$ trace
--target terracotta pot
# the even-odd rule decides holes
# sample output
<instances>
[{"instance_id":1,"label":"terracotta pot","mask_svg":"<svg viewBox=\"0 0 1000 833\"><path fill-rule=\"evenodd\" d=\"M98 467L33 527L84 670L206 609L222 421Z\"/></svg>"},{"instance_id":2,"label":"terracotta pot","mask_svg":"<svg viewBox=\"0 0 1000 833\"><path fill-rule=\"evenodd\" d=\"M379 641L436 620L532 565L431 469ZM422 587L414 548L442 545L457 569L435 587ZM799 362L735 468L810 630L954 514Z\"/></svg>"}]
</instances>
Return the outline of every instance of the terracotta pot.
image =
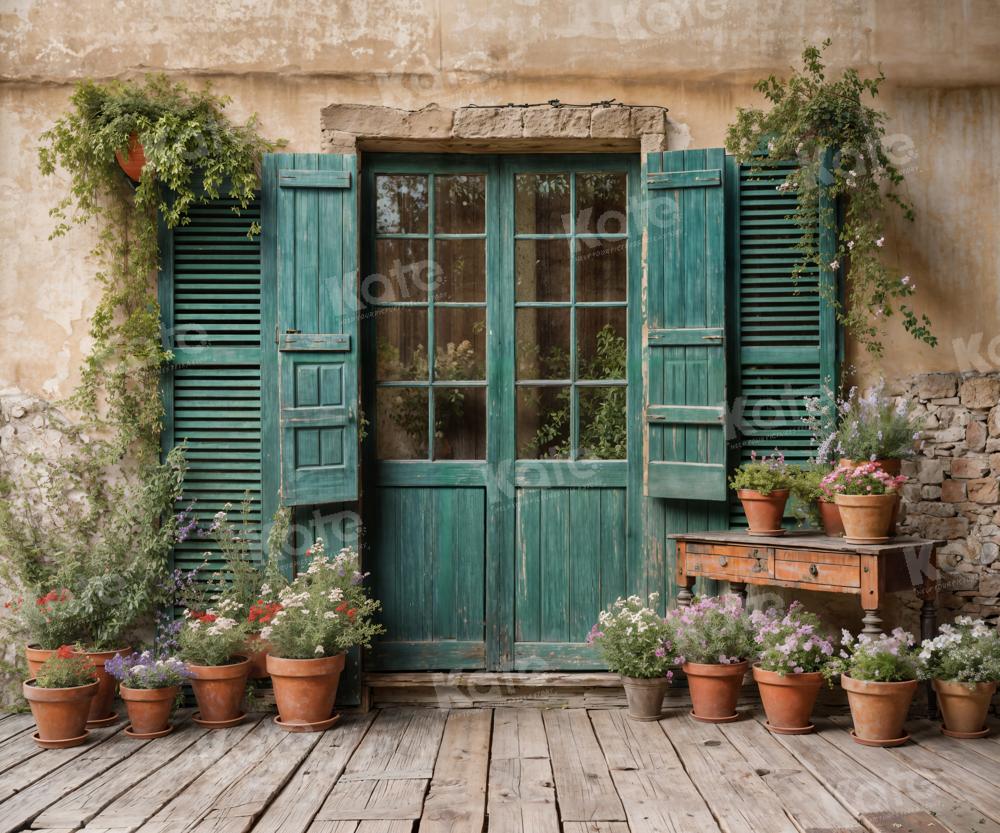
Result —
<instances>
[{"instance_id":1,"label":"terracotta pot","mask_svg":"<svg viewBox=\"0 0 1000 833\"><path fill-rule=\"evenodd\" d=\"M22 685L23 696L29 703L37 728L37 741L40 745L59 741L61 746L77 746L86 739L86 729L88 710L98 690L98 681L82 686L67 688L41 688L34 685L35 680L31 678Z\"/></svg>"},{"instance_id":2,"label":"terracotta pot","mask_svg":"<svg viewBox=\"0 0 1000 833\"><path fill-rule=\"evenodd\" d=\"M857 741L866 745L891 746L905 742L908 738L903 729L909 708L918 685L916 680L897 682L883 682L856 680L846 675L841 675L841 686L847 692L854 726L854 736Z\"/></svg>"},{"instance_id":3,"label":"terracotta pot","mask_svg":"<svg viewBox=\"0 0 1000 833\"><path fill-rule=\"evenodd\" d=\"M310 659L287 659L269 654L266 659L267 671L271 677L280 723L286 726L308 727L309 731L320 731L332 716L340 677L345 664L346 653L333 656Z\"/></svg>"},{"instance_id":4,"label":"terracotta pot","mask_svg":"<svg viewBox=\"0 0 1000 833\"><path fill-rule=\"evenodd\" d=\"M666 677L648 679L621 676L626 696L628 707L628 718L639 721L652 721L657 720L661 717L663 699L670 682Z\"/></svg>"},{"instance_id":5,"label":"terracotta pot","mask_svg":"<svg viewBox=\"0 0 1000 833\"><path fill-rule=\"evenodd\" d=\"M33 678L37 676L39 670L42 664L54 654L55 654L57 649L43 649L36 646L27 645L25 649L26 658L29 671L29 677Z\"/></svg>"},{"instance_id":6,"label":"terracotta pot","mask_svg":"<svg viewBox=\"0 0 1000 833\"><path fill-rule=\"evenodd\" d=\"M115 151L115 157L120 167L133 182L139 182L146 162L143 148L136 133L132 133L129 138L129 143L127 155L119 151Z\"/></svg>"},{"instance_id":7,"label":"terracotta pot","mask_svg":"<svg viewBox=\"0 0 1000 833\"><path fill-rule=\"evenodd\" d=\"M115 695L116 679L105 671L105 662L117 655L127 656L133 652L130 647L107 651L91 651L83 652L91 661L94 665L99 687L98 691L91 704L88 725L98 724L114 719L115 715L112 707Z\"/></svg>"},{"instance_id":8,"label":"terracotta pot","mask_svg":"<svg viewBox=\"0 0 1000 833\"><path fill-rule=\"evenodd\" d=\"M998 687L997 681L972 684L934 679L932 683L938 697L944 728L947 732L956 736L981 736L986 728L986 720L992 698Z\"/></svg>"},{"instance_id":9,"label":"terracotta pot","mask_svg":"<svg viewBox=\"0 0 1000 833\"><path fill-rule=\"evenodd\" d=\"M754 490L741 489L736 492L746 513L750 534L782 534L781 521L786 503L790 493L788 489L775 490L766 496Z\"/></svg>"},{"instance_id":10,"label":"terracotta pot","mask_svg":"<svg viewBox=\"0 0 1000 833\"><path fill-rule=\"evenodd\" d=\"M266 666L266 658L271 649L270 643L262 639L259 634L249 634L244 645L250 665L248 679L264 679L269 676Z\"/></svg>"},{"instance_id":11,"label":"terracotta pot","mask_svg":"<svg viewBox=\"0 0 1000 833\"><path fill-rule=\"evenodd\" d=\"M760 695L770 730L780 734L802 734L814 731L814 727L810 722L810 717L823 682L823 675L818 672L780 674L762 669L759 665L753 665L753 676L758 685Z\"/></svg>"},{"instance_id":12,"label":"terracotta pot","mask_svg":"<svg viewBox=\"0 0 1000 833\"><path fill-rule=\"evenodd\" d=\"M845 532L845 542L857 544L881 543L889 540L890 524L899 499L896 493L880 495L835 495L835 501L841 516Z\"/></svg>"},{"instance_id":13,"label":"terracotta pot","mask_svg":"<svg viewBox=\"0 0 1000 833\"><path fill-rule=\"evenodd\" d=\"M203 666L188 664L193 689L202 721L209 723L222 723L238 720L243 714L241 706L244 698L250 663L246 656L233 657L229 664L217 666Z\"/></svg>"},{"instance_id":14,"label":"terracotta pot","mask_svg":"<svg viewBox=\"0 0 1000 833\"><path fill-rule=\"evenodd\" d=\"M874 462L878 464L887 474L897 478L901 473L901 460L897 458L877 458ZM899 502L898 499L892 515L889 527L889 535L894 536L898 533L896 528L899 512ZM847 465L855 467L865 462L871 462L863 460L854 460L847 458L840 458L838 462L839 467Z\"/></svg>"},{"instance_id":15,"label":"terracotta pot","mask_svg":"<svg viewBox=\"0 0 1000 833\"><path fill-rule=\"evenodd\" d=\"M169 718L180 687L176 686L153 689L135 689L120 685L120 693L128 713L132 733L138 735L160 733L169 727Z\"/></svg>"},{"instance_id":16,"label":"terracotta pot","mask_svg":"<svg viewBox=\"0 0 1000 833\"><path fill-rule=\"evenodd\" d=\"M718 664L685 663L681 668L687 676L693 708L692 715L695 719L705 722L725 722L737 719L736 706L744 676L748 668L748 662L742 662L728 665Z\"/></svg>"},{"instance_id":17,"label":"terracotta pot","mask_svg":"<svg viewBox=\"0 0 1000 833\"><path fill-rule=\"evenodd\" d=\"M824 533L828 536L835 537L842 537L844 534L844 528L839 509L835 503L830 501L818 500L818 509Z\"/></svg>"}]
</instances>

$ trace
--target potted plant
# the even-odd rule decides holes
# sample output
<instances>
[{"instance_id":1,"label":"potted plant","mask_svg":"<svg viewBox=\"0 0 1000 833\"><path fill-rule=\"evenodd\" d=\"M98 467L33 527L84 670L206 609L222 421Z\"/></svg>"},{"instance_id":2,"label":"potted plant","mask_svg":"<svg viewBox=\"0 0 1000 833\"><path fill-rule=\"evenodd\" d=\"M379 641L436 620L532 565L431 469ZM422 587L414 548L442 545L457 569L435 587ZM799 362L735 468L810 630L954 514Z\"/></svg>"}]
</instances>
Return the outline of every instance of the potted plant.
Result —
<instances>
[{"instance_id":1,"label":"potted plant","mask_svg":"<svg viewBox=\"0 0 1000 833\"><path fill-rule=\"evenodd\" d=\"M675 630L675 647L679 656L678 660L688 680L693 707L692 716L697 720L714 723L729 722L739 719L736 706L741 686L748 667L748 661L756 652L754 628L739 596L730 594L720 597L697 598L693 604L673 610L668 617Z\"/></svg>"},{"instance_id":2,"label":"potted plant","mask_svg":"<svg viewBox=\"0 0 1000 833\"><path fill-rule=\"evenodd\" d=\"M783 535L785 530L780 525L793 480L790 468L785 462L784 455L778 452L771 456L757 457L756 452L752 452L750 462L742 464L735 472L730 480L730 487L736 491L745 511L749 527L748 533L752 535Z\"/></svg>"},{"instance_id":3,"label":"potted plant","mask_svg":"<svg viewBox=\"0 0 1000 833\"><path fill-rule=\"evenodd\" d=\"M899 499L898 490L907 480L905 475L893 476L887 473L875 462L869 462L854 466L849 465L839 467L823 478L820 487L824 494L832 496L840 512L847 542L857 544L881 543L889 540L890 527Z\"/></svg>"},{"instance_id":4,"label":"potted plant","mask_svg":"<svg viewBox=\"0 0 1000 833\"><path fill-rule=\"evenodd\" d=\"M86 657L77 653L69 645L63 645L43 663L35 677L23 683L23 695L29 704L38 729L33 738L42 748L64 748L78 745L84 742L89 734L86 728L88 712L98 687L92 662Z\"/></svg>"},{"instance_id":5,"label":"potted plant","mask_svg":"<svg viewBox=\"0 0 1000 833\"><path fill-rule=\"evenodd\" d=\"M43 663L52 656L61 645L70 644L78 638L80 631L76 610L72 604L69 590L65 588L48 590L26 604L22 596L11 604L11 608L20 621L27 638L25 653L30 677L36 677Z\"/></svg>"},{"instance_id":6,"label":"potted plant","mask_svg":"<svg viewBox=\"0 0 1000 833\"><path fill-rule=\"evenodd\" d=\"M816 615L805 611L800 602L793 602L786 612L776 608L753 612L751 616L760 660L753 665L753 676L757 683L767 719L766 726L772 732L782 734L804 734L815 730L809 719L823 681L822 669L829 662L834 650L833 641L822 633L820 621Z\"/></svg>"},{"instance_id":7,"label":"potted plant","mask_svg":"<svg viewBox=\"0 0 1000 833\"><path fill-rule=\"evenodd\" d=\"M186 663L199 711L192 719L200 725L210 728L225 728L239 724L245 716L241 706L245 693L249 664L248 658L240 653L245 643L246 628L243 622L234 617L236 604L221 599L216 608L203 611L184 610L184 622L178 637L181 657Z\"/></svg>"},{"instance_id":8,"label":"potted plant","mask_svg":"<svg viewBox=\"0 0 1000 833\"><path fill-rule=\"evenodd\" d=\"M923 642L920 653L924 677L931 680L941 707L944 735L962 739L986 737L989 733L986 720L991 700L1000 680L1000 633L982 620L974 620L970 617L958 617L953 625L941 625L939 636Z\"/></svg>"},{"instance_id":9,"label":"potted plant","mask_svg":"<svg viewBox=\"0 0 1000 833\"><path fill-rule=\"evenodd\" d=\"M160 737L170 733L173 727L168 720L178 697L179 687L189 676L186 666L181 660L175 657L156 658L150 650L126 656L117 655L106 662L106 672L119 681L119 690L128 712L130 723L123 731L131 737L143 739Z\"/></svg>"},{"instance_id":10,"label":"potted plant","mask_svg":"<svg viewBox=\"0 0 1000 833\"><path fill-rule=\"evenodd\" d=\"M904 399L894 400L885 394L880 384L862 394L852 387L845 398L838 401L837 405L839 414L835 445L842 466L857 466L864 462L875 462L890 475L900 475L901 460L912 456L923 421L914 414L912 404Z\"/></svg>"},{"instance_id":11,"label":"potted plant","mask_svg":"<svg viewBox=\"0 0 1000 833\"><path fill-rule=\"evenodd\" d=\"M815 529L820 529L827 535L833 537L841 537L844 533L839 511L834 501L825 494L821 488L822 479L833 469L828 465L814 463L792 471L791 495L795 503L795 515Z\"/></svg>"},{"instance_id":12,"label":"potted plant","mask_svg":"<svg viewBox=\"0 0 1000 833\"><path fill-rule=\"evenodd\" d=\"M897 627L890 635L861 634L856 640L847 629L843 631L840 652L822 670L828 680L840 675L841 687L847 692L854 726L851 735L856 742L870 746L898 746L910 739L902 729L915 692L920 671L920 660L915 650L913 635Z\"/></svg>"},{"instance_id":13,"label":"potted plant","mask_svg":"<svg viewBox=\"0 0 1000 833\"><path fill-rule=\"evenodd\" d=\"M640 597L619 598L609 609L601 612L587 639L588 644L596 645L609 669L620 676L626 695L629 718L638 721L654 721L661 716L664 695L672 680L676 657L673 645L673 629L669 621L660 616L653 608L659 596L654 593L649 596L649 606L644 606Z\"/></svg>"},{"instance_id":14,"label":"potted plant","mask_svg":"<svg viewBox=\"0 0 1000 833\"><path fill-rule=\"evenodd\" d=\"M371 620L381 605L368 596L362 584L366 576L360 569L358 553L347 547L332 558L326 555L323 540L318 538L311 548L312 560L307 569L297 575L293 582L279 593L280 607L260 634L272 646L267 658L267 669L272 681L278 712L275 723L290 731L323 731L338 719L333 712L340 675L344 667L346 650L355 646L370 647L371 640L384 629Z\"/></svg>"}]
</instances>

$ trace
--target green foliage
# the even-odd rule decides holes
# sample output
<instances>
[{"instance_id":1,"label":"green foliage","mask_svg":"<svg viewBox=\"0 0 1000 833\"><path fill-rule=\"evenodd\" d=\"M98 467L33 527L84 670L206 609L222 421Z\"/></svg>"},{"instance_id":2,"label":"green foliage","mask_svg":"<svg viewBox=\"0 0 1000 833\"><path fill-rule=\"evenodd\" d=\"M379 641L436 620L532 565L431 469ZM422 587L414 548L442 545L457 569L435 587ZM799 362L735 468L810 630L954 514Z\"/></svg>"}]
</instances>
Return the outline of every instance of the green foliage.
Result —
<instances>
[{"instance_id":1,"label":"green foliage","mask_svg":"<svg viewBox=\"0 0 1000 833\"><path fill-rule=\"evenodd\" d=\"M927 679L935 679L951 682L976 683L1000 681L1000 633L995 627L991 627L982 620L974 620L970 617L958 617L953 625L941 625L939 637L922 642L920 658L923 663L922 676Z\"/></svg>"},{"instance_id":2,"label":"green foliage","mask_svg":"<svg viewBox=\"0 0 1000 833\"><path fill-rule=\"evenodd\" d=\"M914 414L912 402L904 399L897 400L885 395L881 385L877 385L862 395L853 386L849 391L847 397L837 402L839 417L836 438L836 448L841 457L853 460L896 459L913 456L918 433L923 425L923 420Z\"/></svg>"},{"instance_id":3,"label":"green foliage","mask_svg":"<svg viewBox=\"0 0 1000 833\"><path fill-rule=\"evenodd\" d=\"M740 597L733 593L720 597L698 597L689 606L676 608L668 614L668 620L675 629L676 649L680 657L679 661L706 664L730 664L750 659L756 655L757 650L754 627Z\"/></svg>"},{"instance_id":4,"label":"green foliage","mask_svg":"<svg viewBox=\"0 0 1000 833\"><path fill-rule=\"evenodd\" d=\"M178 637L181 658L192 665L205 666L216 666L229 664L234 656L243 654L245 642L249 631L246 620L238 618L240 613L236 602L222 598L214 608L204 611L185 610L183 624Z\"/></svg>"},{"instance_id":5,"label":"green foliage","mask_svg":"<svg viewBox=\"0 0 1000 833\"><path fill-rule=\"evenodd\" d=\"M36 676L34 685L39 688L54 689L79 687L91 684L96 680L96 674L94 664L86 655L76 653L68 646L61 646L58 651L43 663Z\"/></svg>"},{"instance_id":6,"label":"green foliage","mask_svg":"<svg viewBox=\"0 0 1000 833\"><path fill-rule=\"evenodd\" d=\"M765 495L777 490L791 489L795 479L793 468L786 463L783 454L776 451L773 455L757 458L756 451L752 453L751 461L739 466L730 479L730 487L736 491L745 489L755 491Z\"/></svg>"},{"instance_id":7,"label":"green foliage","mask_svg":"<svg viewBox=\"0 0 1000 833\"><path fill-rule=\"evenodd\" d=\"M863 633L856 638L846 629L842 631L841 651L821 670L828 680L844 674L857 681L898 682L917 679L921 672L921 662L915 649L913 635L897 627L890 635L882 634L875 636Z\"/></svg>"},{"instance_id":8,"label":"green foliage","mask_svg":"<svg viewBox=\"0 0 1000 833\"><path fill-rule=\"evenodd\" d=\"M588 643L596 645L610 670L624 677L647 679L666 677L670 679L677 659L673 644L673 627L654 610L659 595L654 593L649 596L649 607L644 606L641 597L619 598L609 609L601 612L587 639Z\"/></svg>"},{"instance_id":9,"label":"green foliage","mask_svg":"<svg viewBox=\"0 0 1000 833\"><path fill-rule=\"evenodd\" d=\"M877 356L882 353L881 338L886 321L899 311L905 329L917 340L933 346L937 343L926 314L919 317L905 301L916 289L912 281L882 262L886 208L894 204L908 221L914 217L911 205L901 194L905 176L883 144L887 114L865 103L865 98L876 99L885 77L881 70L876 78L863 80L855 69L848 69L836 80L826 79L823 53L830 43L828 39L820 46L807 46L802 53L803 66L784 81L772 76L757 82L754 89L764 95L772 107L767 111L741 107L727 134L726 149L757 170L766 170L767 160L797 160L799 168L790 173L779 190L795 192L799 209L794 218L802 230L796 276L824 269L846 272L847 300L843 304L835 291L829 291L826 298L847 330ZM843 207L839 238L833 262L821 262L819 237L814 226L817 216L821 229L836 232L838 201ZM766 146L767 158L759 153Z\"/></svg>"},{"instance_id":10,"label":"green foliage","mask_svg":"<svg viewBox=\"0 0 1000 833\"><path fill-rule=\"evenodd\" d=\"M819 500L826 498L821 488L821 480L832 471L830 465L816 464L808 464L801 467L792 468L791 494L794 501L793 512L797 518L815 528L821 528L821 521L817 504Z\"/></svg>"}]
</instances>

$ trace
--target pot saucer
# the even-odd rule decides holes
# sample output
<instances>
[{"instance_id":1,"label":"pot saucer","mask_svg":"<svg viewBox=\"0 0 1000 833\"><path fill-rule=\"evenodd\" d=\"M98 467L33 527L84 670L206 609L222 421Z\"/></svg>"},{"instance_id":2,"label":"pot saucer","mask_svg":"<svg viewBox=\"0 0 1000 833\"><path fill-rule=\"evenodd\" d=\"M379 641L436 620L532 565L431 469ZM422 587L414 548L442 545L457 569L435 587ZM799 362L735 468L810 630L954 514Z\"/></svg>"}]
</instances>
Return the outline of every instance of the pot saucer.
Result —
<instances>
[{"instance_id":1,"label":"pot saucer","mask_svg":"<svg viewBox=\"0 0 1000 833\"><path fill-rule=\"evenodd\" d=\"M873 747L893 747L900 746L906 743L910 740L910 736L906 735L899 738L887 740L874 740L859 738L851 728L850 735L853 741L861 745Z\"/></svg>"},{"instance_id":2,"label":"pot saucer","mask_svg":"<svg viewBox=\"0 0 1000 833\"><path fill-rule=\"evenodd\" d=\"M654 716L636 716L626 713L627 717L630 720L640 722L653 722L661 720L665 716L661 713Z\"/></svg>"},{"instance_id":3,"label":"pot saucer","mask_svg":"<svg viewBox=\"0 0 1000 833\"><path fill-rule=\"evenodd\" d=\"M275 715L273 722L285 731L296 733L321 732L331 727L340 720L341 715L338 713L325 720L312 723L304 723L294 724L281 722L280 715Z\"/></svg>"},{"instance_id":4,"label":"pot saucer","mask_svg":"<svg viewBox=\"0 0 1000 833\"><path fill-rule=\"evenodd\" d=\"M744 715L738 712L730 716L714 718L716 717L702 717L695 714L692 709L690 716L697 721L707 723L729 723L738 721L743 719Z\"/></svg>"},{"instance_id":5,"label":"pot saucer","mask_svg":"<svg viewBox=\"0 0 1000 833\"><path fill-rule=\"evenodd\" d=\"M58 749L67 748L79 745L85 742L89 737L91 733L85 730L83 734L73 738L54 740L44 740L40 738L38 732L33 733L32 738L39 747L46 749Z\"/></svg>"},{"instance_id":6,"label":"pot saucer","mask_svg":"<svg viewBox=\"0 0 1000 833\"><path fill-rule=\"evenodd\" d=\"M210 721L200 718L200 711L194 713L191 718L194 723L200 726L211 729L218 729L229 728L240 724L246 717L246 712L241 712L238 717L223 721Z\"/></svg>"},{"instance_id":7,"label":"pot saucer","mask_svg":"<svg viewBox=\"0 0 1000 833\"><path fill-rule=\"evenodd\" d=\"M991 731L989 727L983 729L977 732L961 732L949 730L942 726L941 729L941 733L949 737L957 739L975 739L984 738L990 735Z\"/></svg>"},{"instance_id":8,"label":"pot saucer","mask_svg":"<svg viewBox=\"0 0 1000 833\"><path fill-rule=\"evenodd\" d=\"M171 733L174 729L174 725L169 725L166 729L150 733L138 733L133 731L131 722L124 727L124 734L135 739L152 739L162 737Z\"/></svg>"},{"instance_id":9,"label":"pot saucer","mask_svg":"<svg viewBox=\"0 0 1000 833\"><path fill-rule=\"evenodd\" d=\"M87 721L86 725L88 729L93 728L98 728L112 725L118 722L119 716L117 712L112 712L112 714L105 718Z\"/></svg>"},{"instance_id":10,"label":"pot saucer","mask_svg":"<svg viewBox=\"0 0 1000 833\"><path fill-rule=\"evenodd\" d=\"M890 536L886 536L867 538L853 538L844 536L844 541L847 543L856 545L879 544L885 543L891 540Z\"/></svg>"},{"instance_id":11,"label":"pot saucer","mask_svg":"<svg viewBox=\"0 0 1000 833\"><path fill-rule=\"evenodd\" d=\"M776 537L785 535L787 530L783 528L772 530L765 530L755 531L747 530L745 534L752 536L757 536Z\"/></svg>"},{"instance_id":12,"label":"pot saucer","mask_svg":"<svg viewBox=\"0 0 1000 833\"><path fill-rule=\"evenodd\" d=\"M795 735L799 735L813 733L815 729L814 723L803 727L777 727L765 721L764 726L771 732L776 734Z\"/></svg>"}]
</instances>

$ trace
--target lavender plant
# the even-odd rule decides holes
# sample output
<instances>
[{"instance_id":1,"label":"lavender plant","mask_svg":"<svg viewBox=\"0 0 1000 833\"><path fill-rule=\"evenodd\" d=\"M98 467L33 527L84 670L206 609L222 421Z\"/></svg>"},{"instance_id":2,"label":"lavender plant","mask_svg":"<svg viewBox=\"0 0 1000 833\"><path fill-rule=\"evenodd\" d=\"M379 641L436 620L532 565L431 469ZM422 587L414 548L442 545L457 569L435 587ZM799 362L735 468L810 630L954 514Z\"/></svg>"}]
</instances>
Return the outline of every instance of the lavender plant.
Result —
<instances>
[{"instance_id":1,"label":"lavender plant","mask_svg":"<svg viewBox=\"0 0 1000 833\"><path fill-rule=\"evenodd\" d=\"M118 654L105 662L105 670L125 687L132 689L158 689L179 686L191 675L183 661L175 657L157 657L152 651L148 650L141 653L136 652L126 656Z\"/></svg>"},{"instance_id":2,"label":"lavender plant","mask_svg":"<svg viewBox=\"0 0 1000 833\"><path fill-rule=\"evenodd\" d=\"M821 622L815 614L806 611L798 601L791 603L787 611L776 608L754 611L751 615L751 621L756 631L755 640L758 647L760 668L783 675L819 672L830 660L834 652L833 640L823 633Z\"/></svg>"},{"instance_id":3,"label":"lavender plant","mask_svg":"<svg viewBox=\"0 0 1000 833\"><path fill-rule=\"evenodd\" d=\"M596 645L610 670L624 677L644 679L666 678L671 681L677 659L674 643L673 626L654 610L659 595L654 593L649 596L647 608L639 596L619 598L606 610L601 612L587 639L588 644Z\"/></svg>"},{"instance_id":4,"label":"lavender plant","mask_svg":"<svg viewBox=\"0 0 1000 833\"><path fill-rule=\"evenodd\" d=\"M668 622L675 630L675 642L679 663L688 662L706 664L733 664L755 657L757 652L754 627L740 597L734 594L728 594L723 596L696 598L690 606L677 608L668 614Z\"/></svg>"}]
</instances>

